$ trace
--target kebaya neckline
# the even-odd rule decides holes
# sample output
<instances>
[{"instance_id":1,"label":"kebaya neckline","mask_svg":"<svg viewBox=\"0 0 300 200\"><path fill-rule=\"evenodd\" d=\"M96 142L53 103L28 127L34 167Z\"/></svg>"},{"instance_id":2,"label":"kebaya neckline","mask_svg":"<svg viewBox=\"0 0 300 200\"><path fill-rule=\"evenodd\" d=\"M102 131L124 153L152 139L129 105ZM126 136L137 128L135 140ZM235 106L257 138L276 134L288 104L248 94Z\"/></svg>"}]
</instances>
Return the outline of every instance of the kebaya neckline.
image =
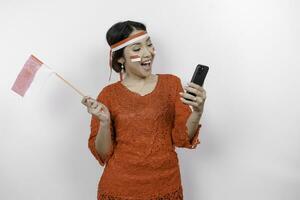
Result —
<instances>
[{"instance_id":1,"label":"kebaya neckline","mask_svg":"<svg viewBox=\"0 0 300 200\"><path fill-rule=\"evenodd\" d=\"M126 86L121 83L121 81L118 81L119 85L126 91L131 94L141 97L145 97L149 96L153 94L158 90L158 85L159 87L160 81L161 79L160 74L155 74L157 75L157 79L156 84L153 90L150 92L144 95L142 95L136 92L129 90Z\"/></svg>"}]
</instances>

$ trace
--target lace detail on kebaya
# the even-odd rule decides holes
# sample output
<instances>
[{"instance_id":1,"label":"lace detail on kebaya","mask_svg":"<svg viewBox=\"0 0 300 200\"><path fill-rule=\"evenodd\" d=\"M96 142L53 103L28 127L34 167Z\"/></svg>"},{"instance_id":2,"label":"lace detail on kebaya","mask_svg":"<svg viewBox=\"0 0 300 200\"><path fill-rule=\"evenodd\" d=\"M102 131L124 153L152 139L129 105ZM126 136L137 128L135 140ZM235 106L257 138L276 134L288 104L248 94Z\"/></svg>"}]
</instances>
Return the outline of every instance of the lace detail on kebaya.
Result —
<instances>
[{"instance_id":1,"label":"lace detail on kebaya","mask_svg":"<svg viewBox=\"0 0 300 200\"><path fill-rule=\"evenodd\" d=\"M180 79L177 76L168 74L159 74L158 84L154 91L144 96L137 95L131 92L122 86L120 82L114 83L105 87L99 94L97 99L108 107L111 115L111 125L110 127L113 144L111 150L105 157L101 157L97 152L95 145L95 139L101 125L98 119L93 116L91 120L91 131L89 139L89 147L92 153L99 163L104 169L98 185L98 199L105 200L121 200L128 199L132 200L137 199L150 200L166 199L173 200L182 199L182 188L178 189L178 187L181 183L179 163L175 147L191 149L195 149L200 142L199 135L201 124L198 125L192 138L190 139L188 134L187 121L192 111L189 105L183 103L180 99L179 91L183 91Z\"/></svg>"},{"instance_id":2,"label":"lace detail on kebaya","mask_svg":"<svg viewBox=\"0 0 300 200\"><path fill-rule=\"evenodd\" d=\"M112 196L111 194L103 192L99 192L97 198L99 200L183 200L183 193L181 185L178 189L172 192L162 195L157 195L159 196L152 195L152 197L138 198L133 198L135 197L129 198L120 197L116 196Z\"/></svg>"}]
</instances>

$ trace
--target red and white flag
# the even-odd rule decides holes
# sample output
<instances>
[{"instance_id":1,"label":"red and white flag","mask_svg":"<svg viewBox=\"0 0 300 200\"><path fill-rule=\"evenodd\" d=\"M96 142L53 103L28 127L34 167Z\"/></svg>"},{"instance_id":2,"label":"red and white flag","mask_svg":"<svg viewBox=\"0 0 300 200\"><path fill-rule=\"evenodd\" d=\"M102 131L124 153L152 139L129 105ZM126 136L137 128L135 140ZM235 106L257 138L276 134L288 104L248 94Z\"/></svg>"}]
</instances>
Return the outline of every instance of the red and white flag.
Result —
<instances>
[{"instance_id":1,"label":"red and white flag","mask_svg":"<svg viewBox=\"0 0 300 200\"><path fill-rule=\"evenodd\" d=\"M28 93L32 93L40 90L46 81L54 72L51 68L46 65L41 61L37 58L35 56L31 55L24 65L17 77L11 89L15 92L23 97L28 95Z\"/></svg>"},{"instance_id":2,"label":"red and white flag","mask_svg":"<svg viewBox=\"0 0 300 200\"><path fill-rule=\"evenodd\" d=\"M134 56L130 56L131 62L137 62L141 61L141 57L138 55L132 55Z\"/></svg>"}]
</instances>

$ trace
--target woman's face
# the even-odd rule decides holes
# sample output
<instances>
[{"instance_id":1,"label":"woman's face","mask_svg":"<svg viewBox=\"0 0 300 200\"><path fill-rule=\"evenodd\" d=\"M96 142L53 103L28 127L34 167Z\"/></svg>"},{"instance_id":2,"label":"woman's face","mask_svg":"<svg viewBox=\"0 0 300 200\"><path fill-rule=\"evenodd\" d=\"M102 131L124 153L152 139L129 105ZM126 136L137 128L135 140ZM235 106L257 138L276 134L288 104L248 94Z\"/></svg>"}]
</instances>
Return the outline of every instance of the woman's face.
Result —
<instances>
[{"instance_id":1,"label":"woman's face","mask_svg":"<svg viewBox=\"0 0 300 200\"><path fill-rule=\"evenodd\" d=\"M152 64L154 59L154 47L149 36L146 37L134 43L129 45L124 48L124 57L120 58L118 61L124 65L126 69L126 73L130 76L146 77L150 75L151 75L152 68ZM139 56L141 59L141 61L132 62L130 57L132 56ZM130 36L135 34L141 32L141 30L134 30L130 35ZM151 61L150 62L149 64L143 64L147 61Z\"/></svg>"}]
</instances>

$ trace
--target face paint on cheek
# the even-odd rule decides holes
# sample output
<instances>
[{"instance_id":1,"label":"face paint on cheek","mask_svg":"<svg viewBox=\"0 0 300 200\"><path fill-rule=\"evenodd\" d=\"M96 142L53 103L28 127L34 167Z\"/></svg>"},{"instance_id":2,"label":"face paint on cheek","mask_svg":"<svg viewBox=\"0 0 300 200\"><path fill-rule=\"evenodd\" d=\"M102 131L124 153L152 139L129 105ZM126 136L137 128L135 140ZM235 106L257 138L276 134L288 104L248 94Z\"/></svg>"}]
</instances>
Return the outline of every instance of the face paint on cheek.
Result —
<instances>
[{"instance_id":1,"label":"face paint on cheek","mask_svg":"<svg viewBox=\"0 0 300 200\"><path fill-rule=\"evenodd\" d=\"M141 61L141 57L137 55L133 55L135 56L130 56L131 62L137 62Z\"/></svg>"}]
</instances>

